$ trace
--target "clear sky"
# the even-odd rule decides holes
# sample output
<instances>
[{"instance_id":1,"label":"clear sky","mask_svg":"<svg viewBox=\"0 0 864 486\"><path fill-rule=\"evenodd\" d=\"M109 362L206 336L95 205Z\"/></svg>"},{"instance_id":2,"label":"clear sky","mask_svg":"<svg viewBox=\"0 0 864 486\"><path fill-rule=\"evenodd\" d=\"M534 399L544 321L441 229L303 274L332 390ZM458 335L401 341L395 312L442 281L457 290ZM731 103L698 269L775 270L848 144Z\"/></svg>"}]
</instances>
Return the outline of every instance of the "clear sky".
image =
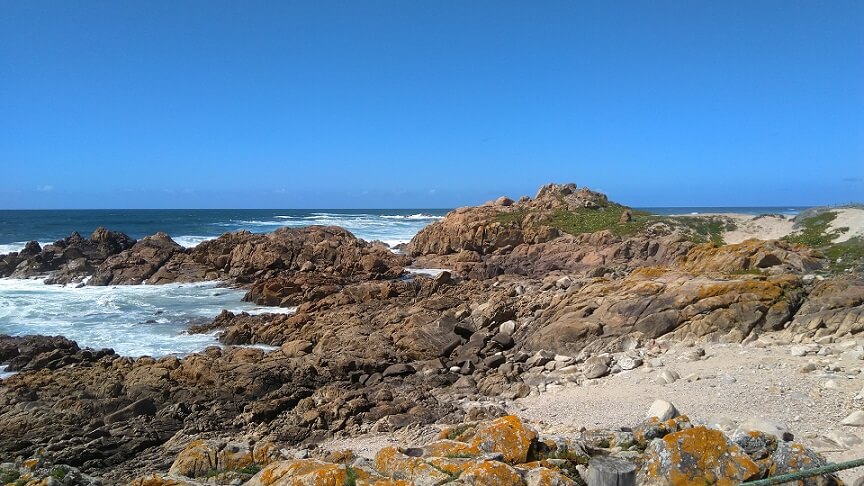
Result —
<instances>
[{"instance_id":1,"label":"clear sky","mask_svg":"<svg viewBox=\"0 0 864 486\"><path fill-rule=\"evenodd\" d=\"M276 1L235 0L93 1L0 0L0 208L251 207L273 208L448 207L481 202L501 194L533 194L545 181L574 182L607 192L615 200L635 206L810 205L864 200L864 0L583 1L345 0Z\"/></svg>"}]
</instances>

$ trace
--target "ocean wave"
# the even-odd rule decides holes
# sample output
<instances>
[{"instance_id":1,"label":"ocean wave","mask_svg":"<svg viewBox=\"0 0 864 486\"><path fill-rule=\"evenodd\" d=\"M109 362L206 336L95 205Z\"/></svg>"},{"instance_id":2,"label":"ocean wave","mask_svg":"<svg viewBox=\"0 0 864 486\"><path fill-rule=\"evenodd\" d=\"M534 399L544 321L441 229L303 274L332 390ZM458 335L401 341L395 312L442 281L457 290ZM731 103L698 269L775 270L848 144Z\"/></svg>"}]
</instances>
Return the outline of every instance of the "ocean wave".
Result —
<instances>
[{"instance_id":1,"label":"ocean wave","mask_svg":"<svg viewBox=\"0 0 864 486\"><path fill-rule=\"evenodd\" d=\"M407 220L438 220L443 219L443 216L438 216L426 214L418 213L419 214L405 215L382 215L381 218L398 220L402 219Z\"/></svg>"},{"instance_id":2,"label":"ocean wave","mask_svg":"<svg viewBox=\"0 0 864 486\"><path fill-rule=\"evenodd\" d=\"M2 244L0 244L0 255L7 254L13 252L19 252L24 249L28 241L20 241L22 242L17 242ZM38 242L41 247L51 244L53 244L53 241L49 242Z\"/></svg>"},{"instance_id":3,"label":"ocean wave","mask_svg":"<svg viewBox=\"0 0 864 486\"><path fill-rule=\"evenodd\" d=\"M82 346L97 348L109 347L126 356L182 354L198 351L210 345L219 345L214 333L189 335L185 332L190 322L210 320L222 311L261 313L267 312L290 313L294 309L264 307L241 301L245 291L220 287L214 282L183 284L88 287L46 285L37 279L0 279L0 334L19 335L29 334L62 335L77 342Z\"/></svg>"},{"instance_id":4,"label":"ocean wave","mask_svg":"<svg viewBox=\"0 0 864 486\"><path fill-rule=\"evenodd\" d=\"M184 235L182 236L172 237L173 240L180 245L186 248L193 248L205 241L208 241L215 238L214 236L204 236Z\"/></svg>"}]
</instances>

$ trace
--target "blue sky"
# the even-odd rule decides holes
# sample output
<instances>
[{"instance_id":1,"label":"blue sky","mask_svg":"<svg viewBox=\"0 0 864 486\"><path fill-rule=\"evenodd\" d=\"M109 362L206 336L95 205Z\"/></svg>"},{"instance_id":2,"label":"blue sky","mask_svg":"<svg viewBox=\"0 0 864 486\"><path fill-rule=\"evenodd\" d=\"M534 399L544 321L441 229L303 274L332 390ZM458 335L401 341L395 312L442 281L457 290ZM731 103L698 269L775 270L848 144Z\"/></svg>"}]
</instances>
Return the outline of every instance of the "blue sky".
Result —
<instances>
[{"instance_id":1,"label":"blue sky","mask_svg":"<svg viewBox=\"0 0 864 486\"><path fill-rule=\"evenodd\" d=\"M864 200L864 1L804 1L454 1L116 1L0 1L0 208L253 207L448 207L481 202L501 194L532 194L545 181L574 182L607 192L615 200L636 206L811 205Z\"/></svg>"}]
</instances>

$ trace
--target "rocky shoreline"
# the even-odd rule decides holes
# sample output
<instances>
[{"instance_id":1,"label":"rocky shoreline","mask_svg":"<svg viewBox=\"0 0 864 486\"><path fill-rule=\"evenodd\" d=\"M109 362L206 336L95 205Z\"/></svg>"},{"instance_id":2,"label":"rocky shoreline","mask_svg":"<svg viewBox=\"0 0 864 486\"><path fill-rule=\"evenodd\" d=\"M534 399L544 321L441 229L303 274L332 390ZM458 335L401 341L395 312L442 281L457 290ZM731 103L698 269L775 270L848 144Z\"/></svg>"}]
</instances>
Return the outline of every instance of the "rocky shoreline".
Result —
<instances>
[{"instance_id":1,"label":"rocky shoreline","mask_svg":"<svg viewBox=\"0 0 864 486\"><path fill-rule=\"evenodd\" d=\"M675 415L618 430L544 439L499 405L551 393L558 387L582 387L640 369L655 369L655 379L670 383L685 378L651 364L675 347L719 343L748 347L769 341L805 346L849 341L854 352L864 326L864 284L851 242L808 246L813 226L805 223L792 238L723 244L722 231L730 229L716 220L657 218L608 201L607 196L571 184L543 186L535 198L499 199L482 206L458 209L421 231L400 255L333 226L278 230L269 234L231 233L186 250L162 233L137 241L102 228L86 239L76 234L43 248L32 242L21 252L0 256L0 277L46 276L48 283L82 285L152 284L217 280L247 289L246 299L260 304L297 307L295 314L223 314L190 332L219 331L224 348L213 347L183 358L122 357L109 350L88 350L60 337L0 337L0 361L21 372L0 383L0 462L12 484L243 484L582 484L590 457L615 456L633 463L643 484L733 484L825 461L808 446L759 429L728 436ZM370 463L348 455L305 458L329 439L443 426L446 444L428 442L422 450L392 449ZM659 461L696 444L702 461ZM432 276L404 272L409 267L448 269ZM498 427L508 429L506 444L483 434ZM519 453L512 453L511 434L521 437ZM251 344L275 345L276 351L237 346ZM841 484L828 476L805 484ZM583 452L560 454L559 442ZM192 466L184 469L190 455L207 459ZM61 479L50 475L56 467L68 472ZM640 435L640 427L663 429Z\"/></svg>"}]
</instances>

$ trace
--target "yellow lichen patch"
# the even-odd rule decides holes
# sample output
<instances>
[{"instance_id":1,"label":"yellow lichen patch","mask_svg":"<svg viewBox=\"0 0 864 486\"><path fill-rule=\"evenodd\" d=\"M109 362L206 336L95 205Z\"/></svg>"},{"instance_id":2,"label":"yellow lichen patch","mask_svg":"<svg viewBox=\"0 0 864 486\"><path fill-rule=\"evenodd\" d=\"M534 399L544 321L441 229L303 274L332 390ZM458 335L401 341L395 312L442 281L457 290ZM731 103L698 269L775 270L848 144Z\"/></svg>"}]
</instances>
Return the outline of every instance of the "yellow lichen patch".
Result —
<instances>
[{"instance_id":1,"label":"yellow lichen patch","mask_svg":"<svg viewBox=\"0 0 864 486\"><path fill-rule=\"evenodd\" d=\"M415 457L410 457L402 453L393 446L381 449L376 456L375 461L375 467L380 473L393 479L410 480L415 482L417 486L429 484L434 485L449 479L449 475L436 469L419 458Z\"/></svg>"},{"instance_id":2,"label":"yellow lichen patch","mask_svg":"<svg viewBox=\"0 0 864 486\"><path fill-rule=\"evenodd\" d=\"M217 451L209 442L200 439L191 442L184 450L180 452L169 470L169 474L190 477L194 478L206 475L210 471L216 469L218 464Z\"/></svg>"},{"instance_id":3,"label":"yellow lichen patch","mask_svg":"<svg viewBox=\"0 0 864 486\"><path fill-rule=\"evenodd\" d=\"M325 462L313 459L303 459L299 460L283 461L271 464L263 469L245 484L245 486L342 486L348 478L345 466Z\"/></svg>"},{"instance_id":4,"label":"yellow lichen patch","mask_svg":"<svg viewBox=\"0 0 864 486\"><path fill-rule=\"evenodd\" d=\"M482 452L476 447L467 443L446 439L432 442L423 447L424 456L451 457L473 457L477 456Z\"/></svg>"},{"instance_id":5,"label":"yellow lichen patch","mask_svg":"<svg viewBox=\"0 0 864 486\"><path fill-rule=\"evenodd\" d=\"M430 457L425 461L437 469L446 473L452 476L457 476L473 463L472 459L459 458L437 457Z\"/></svg>"},{"instance_id":6,"label":"yellow lichen patch","mask_svg":"<svg viewBox=\"0 0 864 486\"><path fill-rule=\"evenodd\" d=\"M530 469L526 475L526 480L527 486L569 486L577 484L573 480L556 470L544 467Z\"/></svg>"},{"instance_id":7,"label":"yellow lichen patch","mask_svg":"<svg viewBox=\"0 0 864 486\"><path fill-rule=\"evenodd\" d=\"M696 427L668 434L661 441L653 442L646 452L646 460L640 473L642 477L640 484L650 485L691 486L713 484L720 486L731 486L759 476L760 469L737 445L729 443L722 432L704 427Z\"/></svg>"},{"instance_id":8,"label":"yellow lichen patch","mask_svg":"<svg viewBox=\"0 0 864 486\"><path fill-rule=\"evenodd\" d=\"M471 485L521 486L524 485L521 475L512 467L504 463L496 461L482 461L475 462L465 469L460 478L462 484Z\"/></svg>"},{"instance_id":9,"label":"yellow lichen patch","mask_svg":"<svg viewBox=\"0 0 864 486\"><path fill-rule=\"evenodd\" d=\"M533 445L537 438L536 432L523 424L519 418L513 415L508 415L480 425L476 430L472 446L484 452L494 452L501 453L505 461L513 464L526 462Z\"/></svg>"},{"instance_id":10,"label":"yellow lichen patch","mask_svg":"<svg viewBox=\"0 0 864 486\"><path fill-rule=\"evenodd\" d=\"M22 466L27 469L32 471L39 467L42 463L41 459L36 458L32 458L26 460L22 462Z\"/></svg>"}]
</instances>

